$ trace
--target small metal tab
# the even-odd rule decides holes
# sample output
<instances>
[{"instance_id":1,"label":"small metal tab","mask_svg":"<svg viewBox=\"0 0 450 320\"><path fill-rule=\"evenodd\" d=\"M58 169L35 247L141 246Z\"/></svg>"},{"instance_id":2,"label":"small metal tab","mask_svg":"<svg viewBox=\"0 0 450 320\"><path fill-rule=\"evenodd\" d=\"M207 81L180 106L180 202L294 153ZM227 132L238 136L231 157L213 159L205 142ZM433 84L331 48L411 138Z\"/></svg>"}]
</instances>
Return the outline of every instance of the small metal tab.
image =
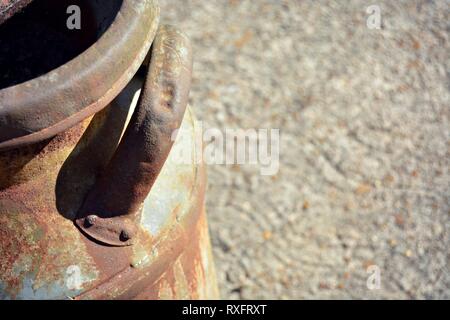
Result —
<instances>
[{"instance_id":1,"label":"small metal tab","mask_svg":"<svg viewBox=\"0 0 450 320\"><path fill-rule=\"evenodd\" d=\"M139 228L135 222L126 217L122 216L107 218L102 218L96 215L89 215L87 216L76 220L77 226L86 234L92 238L104 244L115 246L128 246L133 244L139 230Z\"/></svg>"}]
</instances>

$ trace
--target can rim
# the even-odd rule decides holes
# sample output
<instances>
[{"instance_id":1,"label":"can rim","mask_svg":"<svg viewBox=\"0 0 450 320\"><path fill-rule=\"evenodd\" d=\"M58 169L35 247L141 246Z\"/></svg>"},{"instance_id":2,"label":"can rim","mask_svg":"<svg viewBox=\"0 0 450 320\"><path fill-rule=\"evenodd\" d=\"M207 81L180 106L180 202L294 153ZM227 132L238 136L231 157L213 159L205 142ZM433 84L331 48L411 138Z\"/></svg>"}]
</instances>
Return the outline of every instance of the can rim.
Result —
<instances>
[{"instance_id":1,"label":"can rim","mask_svg":"<svg viewBox=\"0 0 450 320\"><path fill-rule=\"evenodd\" d=\"M145 58L154 39L159 23L159 7L156 0L124 0L115 19L99 40L77 57L65 64L43 75L28 81L9 87L0 90L0 151L40 142L50 138L66 130L103 109L121 92L138 70Z\"/></svg>"},{"instance_id":2,"label":"can rim","mask_svg":"<svg viewBox=\"0 0 450 320\"><path fill-rule=\"evenodd\" d=\"M13 16L13 15L21 10L31 3L34 0L1 0L0 3L0 25Z\"/></svg>"}]
</instances>

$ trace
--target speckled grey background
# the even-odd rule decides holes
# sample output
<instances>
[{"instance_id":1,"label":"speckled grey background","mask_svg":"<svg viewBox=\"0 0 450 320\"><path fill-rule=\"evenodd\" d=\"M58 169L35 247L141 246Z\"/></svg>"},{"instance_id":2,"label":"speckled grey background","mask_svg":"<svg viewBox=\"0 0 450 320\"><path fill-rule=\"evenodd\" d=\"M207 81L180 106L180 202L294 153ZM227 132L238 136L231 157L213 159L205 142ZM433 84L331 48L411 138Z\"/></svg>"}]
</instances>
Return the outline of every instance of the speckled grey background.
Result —
<instances>
[{"instance_id":1,"label":"speckled grey background","mask_svg":"<svg viewBox=\"0 0 450 320\"><path fill-rule=\"evenodd\" d=\"M261 176L256 166L209 166L209 183L207 207L222 298L236 299L285 298L450 298L449 252L450 184L449 168L450 144L449 54L450 2L446 0L369 1L359 0L326 1L288 0L160 0L163 22L177 24L193 40L195 54L195 71L191 102L199 119L222 130L226 128L279 128L281 132L281 161L279 174L271 177ZM366 24L366 8L371 5L381 6L382 30L370 30ZM381 289L369 290L366 284L369 265L378 265L381 273Z\"/></svg>"}]
</instances>

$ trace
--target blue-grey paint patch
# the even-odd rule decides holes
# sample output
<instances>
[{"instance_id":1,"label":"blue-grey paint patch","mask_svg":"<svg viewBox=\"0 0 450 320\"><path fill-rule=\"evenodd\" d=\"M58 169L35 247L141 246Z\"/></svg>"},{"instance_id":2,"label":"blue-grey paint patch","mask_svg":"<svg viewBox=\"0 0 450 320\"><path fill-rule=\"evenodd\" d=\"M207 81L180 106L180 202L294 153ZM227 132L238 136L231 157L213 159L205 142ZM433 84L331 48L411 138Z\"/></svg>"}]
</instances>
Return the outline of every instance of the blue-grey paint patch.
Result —
<instances>
[{"instance_id":1,"label":"blue-grey paint patch","mask_svg":"<svg viewBox=\"0 0 450 320\"><path fill-rule=\"evenodd\" d=\"M79 295L83 290L82 285L87 283L96 279L96 275L94 273L90 274L84 274L80 273L80 289L69 288L67 287L68 279L72 274L66 272L62 274L59 280L41 285L37 289L35 283L36 275L30 272L29 274L21 277L22 281L20 290L16 293L8 293L10 290L8 286L4 283L0 282L0 300L11 300L15 299L20 300L64 300Z\"/></svg>"},{"instance_id":2,"label":"blue-grey paint patch","mask_svg":"<svg viewBox=\"0 0 450 320\"><path fill-rule=\"evenodd\" d=\"M144 203L141 223L142 227L148 231L154 237L164 225L171 222L171 216L179 204L185 207L190 203L191 188L182 188L177 184L179 183L177 177L188 176L192 177L192 183L195 183L194 179L196 170L196 164L193 156L191 164L177 164L176 161L172 161L171 157L178 154L177 148L188 148L195 149L195 135L192 115L189 106L183 120L180 132L189 133L190 139L181 139L177 138L167 160L154 184L150 193ZM181 209L178 214L182 214L184 210ZM184 145L189 143L189 146ZM177 217L172 218L177 219Z\"/></svg>"}]
</instances>

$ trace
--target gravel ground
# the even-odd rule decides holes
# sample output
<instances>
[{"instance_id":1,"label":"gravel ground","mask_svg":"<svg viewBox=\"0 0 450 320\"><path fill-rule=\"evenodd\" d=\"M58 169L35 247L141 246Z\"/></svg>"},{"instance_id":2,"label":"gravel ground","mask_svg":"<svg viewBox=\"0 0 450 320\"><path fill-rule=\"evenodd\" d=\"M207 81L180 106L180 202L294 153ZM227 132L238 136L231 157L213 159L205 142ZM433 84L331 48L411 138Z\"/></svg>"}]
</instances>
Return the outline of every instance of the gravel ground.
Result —
<instances>
[{"instance_id":1,"label":"gravel ground","mask_svg":"<svg viewBox=\"0 0 450 320\"><path fill-rule=\"evenodd\" d=\"M450 192L449 161L450 157L449 24L450 2L446 0L426 1L391 1L221 0L161 0L162 22L176 24L192 38L195 52L195 71L191 100L198 117L210 126L220 128L279 128L281 133L280 171L275 176L261 176L257 166L209 166L209 185L207 205L217 270L222 297L230 299L388 298L450 298L449 252ZM382 29L368 29L366 8L376 4L381 8ZM372 265L380 267L380 289L369 290L367 268Z\"/></svg>"}]
</instances>

